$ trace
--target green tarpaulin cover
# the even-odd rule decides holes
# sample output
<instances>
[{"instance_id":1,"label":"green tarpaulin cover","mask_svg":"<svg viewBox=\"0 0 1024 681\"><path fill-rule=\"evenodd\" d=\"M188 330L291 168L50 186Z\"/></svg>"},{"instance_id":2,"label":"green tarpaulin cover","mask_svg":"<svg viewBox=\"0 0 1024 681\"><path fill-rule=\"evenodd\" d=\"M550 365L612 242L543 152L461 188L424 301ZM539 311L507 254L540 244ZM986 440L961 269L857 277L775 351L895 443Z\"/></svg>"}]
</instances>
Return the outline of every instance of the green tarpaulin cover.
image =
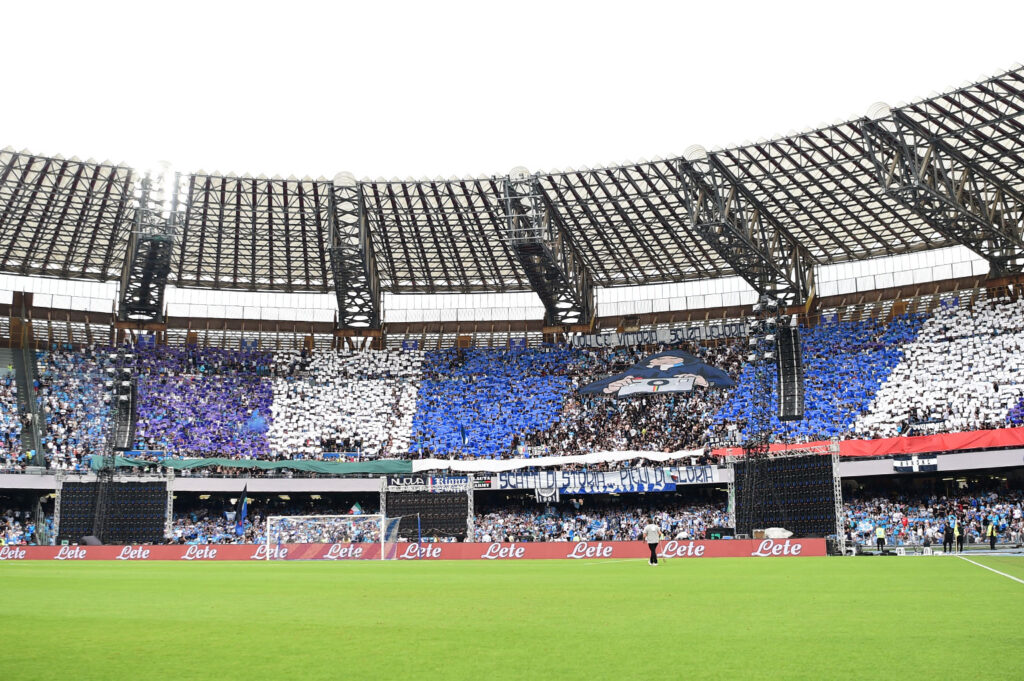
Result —
<instances>
[{"instance_id":1,"label":"green tarpaulin cover","mask_svg":"<svg viewBox=\"0 0 1024 681\"><path fill-rule=\"evenodd\" d=\"M118 456L115 460L116 466L121 467L155 465L176 470L209 467L252 468L265 470L274 469L289 469L322 474L341 475L364 474L403 474L412 472L412 461L392 460L357 462L336 462L309 460L264 461L260 460L238 460L223 458L206 458L184 459L167 458L157 462ZM103 457L93 455L90 466L95 470L103 466Z\"/></svg>"}]
</instances>

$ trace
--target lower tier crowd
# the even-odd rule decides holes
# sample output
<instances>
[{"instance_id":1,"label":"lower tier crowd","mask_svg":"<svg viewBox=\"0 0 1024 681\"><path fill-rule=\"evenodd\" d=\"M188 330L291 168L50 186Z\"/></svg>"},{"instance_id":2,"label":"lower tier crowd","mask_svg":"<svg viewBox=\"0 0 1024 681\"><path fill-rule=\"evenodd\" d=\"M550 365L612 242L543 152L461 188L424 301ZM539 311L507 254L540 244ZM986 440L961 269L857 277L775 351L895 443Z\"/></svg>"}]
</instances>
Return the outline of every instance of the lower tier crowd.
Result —
<instances>
[{"instance_id":1,"label":"lower tier crowd","mask_svg":"<svg viewBox=\"0 0 1024 681\"><path fill-rule=\"evenodd\" d=\"M677 497L649 495L644 499L582 497L564 498L558 504L545 505L522 500L493 505L479 502L469 542L636 541L648 517L660 526L666 539L692 540L709 539L716 529L731 526L732 519L724 500L682 500ZM897 494L848 498L844 503L844 521L848 541L874 547L881 531L886 546L941 545L953 530L969 545L989 542L991 526L998 544L1024 545L1024 489L965 493L954 496ZM379 541L375 523L360 521L359 514L375 513L369 503L338 508L321 506L260 508L258 502L242 523L234 510L224 511L200 506L175 514L170 542L185 544L265 543L266 539L266 515L346 515L350 518L325 529L321 523L280 524L273 541L304 543L344 541ZM10 509L0 514L0 544L35 544L36 527L29 512ZM456 537L423 536L423 541L455 541ZM52 536L53 517L47 516L45 521Z\"/></svg>"}]
</instances>

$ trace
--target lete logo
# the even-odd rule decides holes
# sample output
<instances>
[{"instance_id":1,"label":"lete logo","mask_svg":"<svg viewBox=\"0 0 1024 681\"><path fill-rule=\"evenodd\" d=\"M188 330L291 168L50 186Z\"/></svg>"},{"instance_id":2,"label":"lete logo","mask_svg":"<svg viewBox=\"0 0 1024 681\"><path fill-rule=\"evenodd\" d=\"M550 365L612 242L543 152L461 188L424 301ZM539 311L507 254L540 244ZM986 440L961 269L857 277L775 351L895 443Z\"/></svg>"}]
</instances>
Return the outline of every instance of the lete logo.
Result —
<instances>
[{"instance_id":1,"label":"lete logo","mask_svg":"<svg viewBox=\"0 0 1024 681\"><path fill-rule=\"evenodd\" d=\"M672 540L665 543L663 550L658 555L662 557L703 557L706 547L702 545L697 545L692 541L687 542Z\"/></svg>"},{"instance_id":2,"label":"lete logo","mask_svg":"<svg viewBox=\"0 0 1024 681\"><path fill-rule=\"evenodd\" d=\"M252 556L250 556L250 560L264 560L268 559L268 552L271 559L286 559L288 554L289 549L287 547L278 545L269 549L267 548L266 544L260 544Z\"/></svg>"},{"instance_id":3,"label":"lete logo","mask_svg":"<svg viewBox=\"0 0 1024 681\"><path fill-rule=\"evenodd\" d=\"M488 560L513 558L511 559L523 558L526 550L522 547L517 547L514 543L504 548L501 543L492 543L481 557Z\"/></svg>"},{"instance_id":4,"label":"lete logo","mask_svg":"<svg viewBox=\"0 0 1024 681\"><path fill-rule=\"evenodd\" d=\"M363 552L363 548L354 545L332 544L324 558L332 560L345 559L357 559L361 557Z\"/></svg>"},{"instance_id":5,"label":"lete logo","mask_svg":"<svg viewBox=\"0 0 1024 681\"><path fill-rule=\"evenodd\" d=\"M567 558L577 559L588 558L610 558L614 547L605 545L600 542L591 547L588 542L578 542L575 546L572 552L568 554Z\"/></svg>"},{"instance_id":6,"label":"lete logo","mask_svg":"<svg viewBox=\"0 0 1024 681\"><path fill-rule=\"evenodd\" d=\"M61 546L57 554L54 558L56 560L84 559L86 558L87 550L83 548L75 546Z\"/></svg>"},{"instance_id":7,"label":"lete logo","mask_svg":"<svg viewBox=\"0 0 1024 681\"><path fill-rule=\"evenodd\" d=\"M183 560L211 559L215 559L217 554L217 550L207 546L190 545L182 557Z\"/></svg>"},{"instance_id":8,"label":"lete logo","mask_svg":"<svg viewBox=\"0 0 1024 681\"><path fill-rule=\"evenodd\" d=\"M441 558L441 548L438 546L422 545L414 544L408 544L404 552L400 557L400 559Z\"/></svg>"},{"instance_id":9,"label":"lete logo","mask_svg":"<svg viewBox=\"0 0 1024 681\"><path fill-rule=\"evenodd\" d=\"M26 551L23 549L16 546L8 546L0 546L0 560L16 560L25 559L26 555Z\"/></svg>"},{"instance_id":10,"label":"lete logo","mask_svg":"<svg viewBox=\"0 0 1024 681\"><path fill-rule=\"evenodd\" d=\"M780 543L773 540L763 540L758 547L756 551L752 552L750 556L764 557L789 555L794 556L799 555L803 547L801 543L791 543L788 538L784 543Z\"/></svg>"},{"instance_id":11,"label":"lete logo","mask_svg":"<svg viewBox=\"0 0 1024 681\"><path fill-rule=\"evenodd\" d=\"M115 558L118 560L144 560L149 558L150 550L141 547L123 546L119 555Z\"/></svg>"}]
</instances>

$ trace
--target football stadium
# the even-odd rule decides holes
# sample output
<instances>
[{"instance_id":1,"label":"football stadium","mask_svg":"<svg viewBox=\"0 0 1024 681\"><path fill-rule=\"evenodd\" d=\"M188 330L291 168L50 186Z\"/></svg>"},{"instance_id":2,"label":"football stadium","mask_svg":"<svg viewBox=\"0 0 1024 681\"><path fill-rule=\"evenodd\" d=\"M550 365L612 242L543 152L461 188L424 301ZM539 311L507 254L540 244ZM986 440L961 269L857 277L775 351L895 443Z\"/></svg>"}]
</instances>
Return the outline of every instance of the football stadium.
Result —
<instances>
[{"instance_id":1,"label":"football stadium","mask_svg":"<svg viewBox=\"0 0 1024 681\"><path fill-rule=\"evenodd\" d=\"M694 143L667 157L546 171L524 166L473 176L375 179L346 172L302 178L202 170L174 160L147 165L82 159L65 150L0 149L0 579L7 636L0 659L4 679L739 679L1024 679L1024 66L1010 66L907 103L863 101L862 114L789 134L712 148ZM511 98L530 105L526 82Z\"/></svg>"}]
</instances>

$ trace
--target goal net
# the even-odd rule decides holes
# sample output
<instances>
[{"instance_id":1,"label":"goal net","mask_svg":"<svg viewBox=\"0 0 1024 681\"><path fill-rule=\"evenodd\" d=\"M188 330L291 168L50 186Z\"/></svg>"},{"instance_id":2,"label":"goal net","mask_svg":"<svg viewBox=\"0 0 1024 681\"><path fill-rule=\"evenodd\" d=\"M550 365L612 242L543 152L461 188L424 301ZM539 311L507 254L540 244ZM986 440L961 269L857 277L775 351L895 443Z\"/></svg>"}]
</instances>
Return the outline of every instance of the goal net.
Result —
<instances>
[{"instance_id":1,"label":"goal net","mask_svg":"<svg viewBox=\"0 0 1024 681\"><path fill-rule=\"evenodd\" d=\"M398 529L401 518L388 518L382 515L310 515L306 516L268 516L265 537L267 560L280 559L394 559L397 554Z\"/></svg>"}]
</instances>

